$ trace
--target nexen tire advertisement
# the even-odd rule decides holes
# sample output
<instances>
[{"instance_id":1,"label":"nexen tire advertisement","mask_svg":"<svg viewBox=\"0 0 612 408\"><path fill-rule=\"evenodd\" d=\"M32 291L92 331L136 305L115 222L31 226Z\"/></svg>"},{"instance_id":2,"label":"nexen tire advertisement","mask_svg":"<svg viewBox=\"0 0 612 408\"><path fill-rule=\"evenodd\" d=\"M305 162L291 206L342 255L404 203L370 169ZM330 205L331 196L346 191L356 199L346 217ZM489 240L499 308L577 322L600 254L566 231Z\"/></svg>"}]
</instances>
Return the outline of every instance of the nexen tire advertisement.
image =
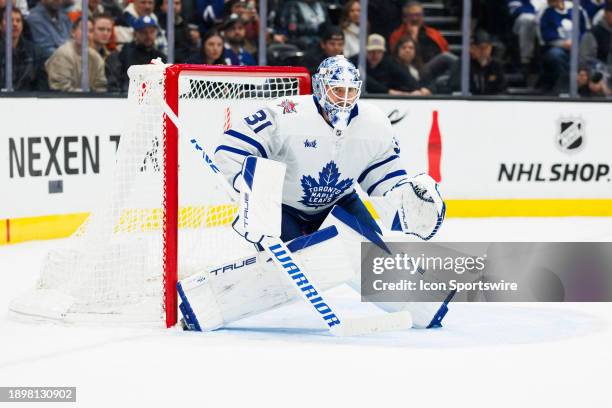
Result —
<instances>
[{"instance_id":1,"label":"nexen tire advertisement","mask_svg":"<svg viewBox=\"0 0 612 408\"><path fill-rule=\"evenodd\" d=\"M0 100L0 109L7 113L4 118L5 131L0 137L0 189L2 196L0 203L0 219L89 212L107 193L108 184L121 134L126 126L125 114L126 100L105 98L98 99L4 98Z\"/></svg>"}]
</instances>

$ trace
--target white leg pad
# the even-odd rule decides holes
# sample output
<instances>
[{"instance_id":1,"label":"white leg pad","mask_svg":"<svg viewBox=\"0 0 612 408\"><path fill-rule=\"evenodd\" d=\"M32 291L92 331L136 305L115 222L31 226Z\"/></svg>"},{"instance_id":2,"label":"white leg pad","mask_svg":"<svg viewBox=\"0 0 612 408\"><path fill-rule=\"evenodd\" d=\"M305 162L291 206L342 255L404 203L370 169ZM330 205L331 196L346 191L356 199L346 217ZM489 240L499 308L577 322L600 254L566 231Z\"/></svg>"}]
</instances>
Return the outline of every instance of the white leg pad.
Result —
<instances>
[{"instance_id":1,"label":"white leg pad","mask_svg":"<svg viewBox=\"0 0 612 408\"><path fill-rule=\"evenodd\" d=\"M177 288L182 301L181 311L186 318L189 313L184 309L189 306L192 317L198 322L191 321L191 328L195 330L215 330L232 322L270 310L299 298L294 286L281 275L265 253L255 254L208 269L179 282ZM311 272L312 276L323 290L346 282L355 276L355 271L352 267L351 256L346 252L342 236L334 226L293 241L287 245L303 265Z\"/></svg>"}]
</instances>

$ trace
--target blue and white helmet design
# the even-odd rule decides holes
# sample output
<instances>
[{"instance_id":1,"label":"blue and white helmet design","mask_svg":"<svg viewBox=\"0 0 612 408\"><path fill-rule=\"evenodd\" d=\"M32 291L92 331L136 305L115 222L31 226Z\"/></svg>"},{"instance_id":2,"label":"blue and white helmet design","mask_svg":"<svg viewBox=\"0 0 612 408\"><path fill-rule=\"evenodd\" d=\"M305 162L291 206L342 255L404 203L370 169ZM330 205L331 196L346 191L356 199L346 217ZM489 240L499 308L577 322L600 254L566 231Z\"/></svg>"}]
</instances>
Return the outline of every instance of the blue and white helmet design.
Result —
<instances>
[{"instance_id":1,"label":"blue and white helmet design","mask_svg":"<svg viewBox=\"0 0 612 408\"><path fill-rule=\"evenodd\" d=\"M321 107L327 116L334 128L342 130L346 128L351 111L357 102L360 95L362 82L359 76L359 72L352 63L347 60L343 55L326 58L318 67L318 72L312 76L313 88L313 93L317 98Z\"/></svg>"}]
</instances>

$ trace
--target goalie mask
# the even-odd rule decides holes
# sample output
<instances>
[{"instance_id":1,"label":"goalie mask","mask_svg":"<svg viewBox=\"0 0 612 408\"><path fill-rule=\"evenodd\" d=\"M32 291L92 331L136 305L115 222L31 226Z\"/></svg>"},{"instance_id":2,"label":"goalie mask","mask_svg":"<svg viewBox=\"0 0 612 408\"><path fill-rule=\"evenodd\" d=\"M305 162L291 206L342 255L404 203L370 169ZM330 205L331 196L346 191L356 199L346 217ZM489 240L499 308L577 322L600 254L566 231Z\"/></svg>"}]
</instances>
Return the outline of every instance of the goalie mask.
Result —
<instances>
[{"instance_id":1,"label":"goalie mask","mask_svg":"<svg viewBox=\"0 0 612 408\"><path fill-rule=\"evenodd\" d=\"M313 75L312 79L313 85L313 92L331 124L336 129L343 130L347 127L351 111L356 104L360 95L362 82L359 78L359 72L352 63L347 60L344 56L338 55L324 60L320 65L317 73Z\"/></svg>"}]
</instances>

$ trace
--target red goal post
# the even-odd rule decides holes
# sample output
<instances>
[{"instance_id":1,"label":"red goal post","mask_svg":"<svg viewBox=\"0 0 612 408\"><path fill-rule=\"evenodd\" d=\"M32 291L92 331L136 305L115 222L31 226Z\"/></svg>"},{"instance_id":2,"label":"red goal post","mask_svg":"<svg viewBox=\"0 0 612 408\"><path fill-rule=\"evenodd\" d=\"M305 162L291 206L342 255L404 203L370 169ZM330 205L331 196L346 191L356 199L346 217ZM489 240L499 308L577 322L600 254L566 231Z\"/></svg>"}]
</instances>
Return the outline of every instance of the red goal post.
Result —
<instances>
[{"instance_id":1,"label":"red goal post","mask_svg":"<svg viewBox=\"0 0 612 408\"><path fill-rule=\"evenodd\" d=\"M166 162L164 176L165 182L164 209L164 294L166 313L166 326L170 327L177 323L177 300L176 285L178 277L177 269L178 223L178 172L174 170L178 168L178 130L172 121L164 114L166 136L164 140L164 149ZM311 92L310 73L303 67L281 67L259 66L255 67L239 66L208 66L184 64L175 64L167 67L165 71L165 101L175 114L180 117L179 102L179 78L185 74L203 75L210 77L246 76L256 78L295 78L298 82L298 94L307 94Z\"/></svg>"}]
</instances>

